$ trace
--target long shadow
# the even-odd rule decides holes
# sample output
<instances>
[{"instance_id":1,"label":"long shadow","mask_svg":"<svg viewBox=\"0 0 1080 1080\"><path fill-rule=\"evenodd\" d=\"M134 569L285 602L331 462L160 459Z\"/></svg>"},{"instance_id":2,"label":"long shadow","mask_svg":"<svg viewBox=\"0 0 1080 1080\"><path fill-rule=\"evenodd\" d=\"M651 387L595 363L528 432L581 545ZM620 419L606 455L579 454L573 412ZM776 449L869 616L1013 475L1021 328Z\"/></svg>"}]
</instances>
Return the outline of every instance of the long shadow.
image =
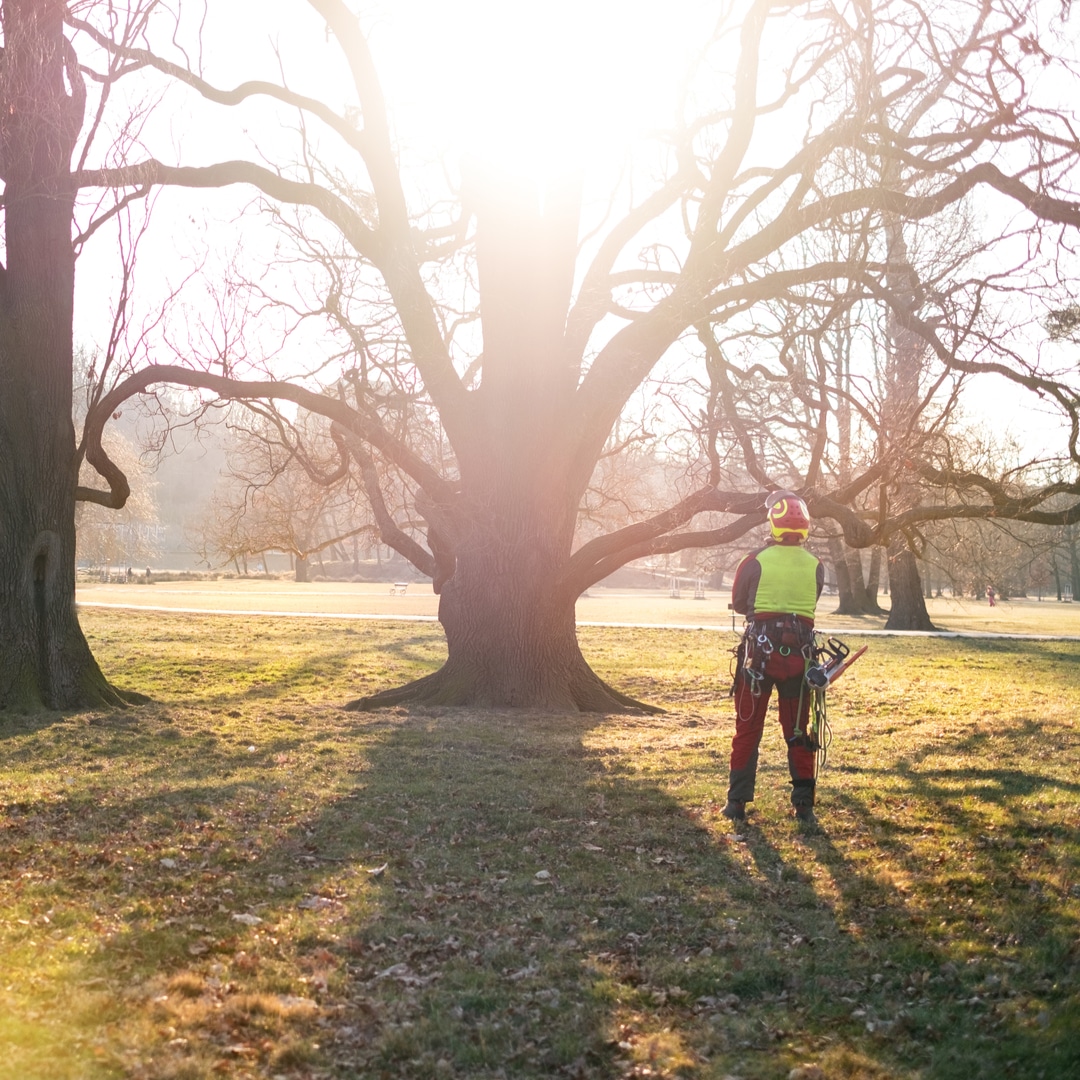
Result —
<instances>
[{"instance_id":1,"label":"long shadow","mask_svg":"<svg viewBox=\"0 0 1080 1080\"><path fill-rule=\"evenodd\" d=\"M1052 640L1044 642L1036 640L1025 640L1022 635L1015 638L992 638L964 637L959 640L966 651L995 655L1008 654L1012 655L1029 653L1038 658L1049 662L1075 665L1080 654L1080 644L1073 642L1070 648L1065 642ZM1080 677L1080 672L1069 681L1076 682Z\"/></svg>"},{"instance_id":2,"label":"long shadow","mask_svg":"<svg viewBox=\"0 0 1080 1080\"><path fill-rule=\"evenodd\" d=\"M1075 821L1056 809L1075 805L1080 785L1061 776L1061 725L1029 720L991 733L984 730L899 758L890 768L874 770L880 778L876 797L858 799L841 791L832 796L843 825L844 846L817 845L842 897L837 921L864 941L898 940L891 956L911 969L925 962L926 977L902 987L903 993L879 994L877 1014L898 1016L906 1027L924 1030L929 1040L942 1031L961 1029L966 1045L948 1044L927 1060L927 1076L966 1077L976 1059L982 1068L1010 1076L1062 1075L1080 1067L1080 956L1077 949L1080 921L1069 870L1080 862ZM1019 757L1034 738L1050 747L1046 772L993 765ZM934 764L938 755L972 762L960 765ZM841 766L840 773L864 772L857 766ZM879 990L891 988L887 971ZM914 804L921 813L902 813Z\"/></svg>"},{"instance_id":3,"label":"long shadow","mask_svg":"<svg viewBox=\"0 0 1080 1080\"><path fill-rule=\"evenodd\" d=\"M789 825L774 822L734 835L635 756L620 759L600 720L428 709L342 717L333 735L353 748L351 765L326 771L327 795L315 805L289 804L288 781L269 766L274 756L304 742L305 732L282 733L255 754L267 754L266 779L200 781L200 746L186 747L169 762L172 791L146 794L113 795L110 817L95 818L90 805L70 805L44 831L29 826L24 842L70 842L72 887L115 886L130 896L122 922L97 953L74 964L73 982L131 977L168 999L161 1023L181 1024L186 1013L162 981L198 968L191 999L215 1004L199 1013L199 1029L238 1077L244 1062L269 1074L426 1077L617 1077L635 1075L780 1076L809 1055L832 1054L840 1076L1066 1075L1080 1059L1068 1025L1077 1018L1076 964L1049 966L1054 951L1076 940L1076 924L1052 897L1040 909L1038 940L1016 940L1016 911L961 911L959 870L972 855L971 879L999 880L996 845L981 846L978 806L908 770L889 775L899 793L934 801L939 826L971 838L940 897L928 896L909 883L925 873L917 837L864 797L828 792L825 830L793 841ZM144 822L144 852L110 854L104 830L108 821ZM1039 790L1040 778L990 769L993 797L1004 804ZM297 1033L294 1058L259 1050L271 1009ZM277 1004L228 992L257 969L280 972ZM183 1073L189 1033L161 1043L153 1076ZM248 838L216 849L216 819L247 822ZM225 770L251 760L242 746L206 746ZM661 741L679 726L673 719L649 719ZM1057 987L1038 985L1046 971L1064 972ZM26 825L42 809L26 806L17 810Z\"/></svg>"}]
</instances>

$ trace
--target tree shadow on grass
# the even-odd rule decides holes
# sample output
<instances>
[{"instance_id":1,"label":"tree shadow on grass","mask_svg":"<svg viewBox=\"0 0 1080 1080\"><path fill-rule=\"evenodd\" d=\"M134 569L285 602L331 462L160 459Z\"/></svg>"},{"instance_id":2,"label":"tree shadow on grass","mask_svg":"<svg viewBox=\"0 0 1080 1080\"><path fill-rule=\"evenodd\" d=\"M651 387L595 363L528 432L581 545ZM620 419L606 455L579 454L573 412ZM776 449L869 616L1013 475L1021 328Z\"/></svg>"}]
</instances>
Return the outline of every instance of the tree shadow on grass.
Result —
<instances>
[{"instance_id":1,"label":"tree shadow on grass","mask_svg":"<svg viewBox=\"0 0 1080 1080\"><path fill-rule=\"evenodd\" d=\"M1074 1059L1060 1032L1076 988L1038 990L1046 950L1036 941L1007 944L997 966L992 939L1005 936L1011 916L985 904L973 923L947 887L939 897L917 883L926 870L914 823L893 823L864 789L826 792L827 831L802 837L776 821L734 834L680 784L707 782L716 762L678 756L678 717L587 719L508 713L401 709L372 715L339 714L316 734L332 752L323 773L316 753L305 784L293 784L273 758L301 749L310 733L285 731L251 757L239 743L180 746L166 765L146 766L139 791L116 792L108 811L81 804L28 826L24 844L47 843L72 876L71 889L118 898L96 954L71 960L69 984L106 986L113 1024L127 1008L143 1010L149 1027L116 1066L134 1077L233 1075L439 1077L780 1077L800 1061L820 1056L836 1077L947 1077L995 1072L1010 1076L1065 1075ZM889 797L931 802L939 821L976 846L945 854L960 867L981 854L977 811L954 792L913 788L918 779L898 769ZM1048 903L1039 926L1055 948L1076 931L1058 905ZM613 737L636 726L649 739L630 753ZM264 759L265 776L248 767L243 782L220 775ZM977 873L997 882L1000 865L987 863ZM975 965L967 964L975 941L987 942ZM109 848L109 831L125 837L124 849ZM674 747L674 767L655 748Z\"/></svg>"},{"instance_id":2,"label":"tree shadow on grass","mask_svg":"<svg viewBox=\"0 0 1080 1080\"><path fill-rule=\"evenodd\" d=\"M841 844L813 842L838 891L837 922L853 940L878 943L879 958L912 972L925 963L925 975L900 985L891 971L880 972L878 1016L891 1014L939 1043L924 1065L927 1077L968 1077L976 1061L982 1073L1014 1076L1069 1075L1080 1066L1080 1041L1074 1036L1080 1019L1080 925L1072 876L1080 862L1075 823L1080 785L1063 775L1068 765L1060 757L1061 726L1029 719L993 733L982 730L905 755L886 768L839 767L841 777L873 774L873 779L828 793ZM1031 756L1033 738L1056 750L1040 760ZM996 763L1024 760L1025 769ZM940 1039L942 1033L959 1031L961 1038Z\"/></svg>"},{"instance_id":3,"label":"tree shadow on grass","mask_svg":"<svg viewBox=\"0 0 1080 1080\"><path fill-rule=\"evenodd\" d=\"M863 979L850 987L850 1015L864 1021L876 1038L906 1046L903 1057L926 1078L965 1078L976 1074L1028 1077L1071 1075L1080 1063L1080 1048L1074 1036L1080 1013L1080 970L1076 948L1077 924L1062 895L1047 896L994 849L995 842L980 832L980 815L956 804L938 805L938 825L892 821L859 799L835 797L838 843L826 834L809 840L817 864L827 871L834 886L836 922L847 950L862 960L844 965L864 972ZM948 834L945 842L927 840L927 829Z\"/></svg>"},{"instance_id":4,"label":"tree shadow on grass","mask_svg":"<svg viewBox=\"0 0 1080 1080\"><path fill-rule=\"evenodd\" d=\"M974 654L988 654L995 657L1004 655L1013 656L1029 663L1035 661L1068 665L1064 674L1074 673L1072 678L1065 681L1080 682L1080 672L1076 671L1077 658L1080 653L1080 645L1074 641L1068 644L1060 640L1041 641L1018 635L1016 637L988 638L966 637L962 638L963 649Z\"/></svg>"}]
</instances>

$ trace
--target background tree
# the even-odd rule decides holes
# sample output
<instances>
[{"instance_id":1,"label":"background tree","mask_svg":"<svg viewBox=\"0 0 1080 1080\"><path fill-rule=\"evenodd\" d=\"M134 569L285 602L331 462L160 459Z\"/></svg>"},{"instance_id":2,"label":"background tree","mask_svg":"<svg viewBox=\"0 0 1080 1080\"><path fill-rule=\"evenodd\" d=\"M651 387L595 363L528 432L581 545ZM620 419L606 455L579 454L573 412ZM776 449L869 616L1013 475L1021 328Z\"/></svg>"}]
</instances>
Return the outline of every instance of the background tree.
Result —
<instances>
[{"instance_id":1,"label":"background tree","mask_svg":"<svg viewBox=\"0 0 1080 1080\"><path fill-rule=\"evenodd\" d=\"M227 469L214 492L205 515L196 526L202 557L209 565L241 561L273 551L283 551L291 556L297 582L309 581L309 560L344 540L375 531L365 501L349 480L348 471L338 468L334 448L317 419L303 414L288 424L277 413L270 416L259 410L230 423L231 438L226 448Z\"/></svg>"}]
</instances>

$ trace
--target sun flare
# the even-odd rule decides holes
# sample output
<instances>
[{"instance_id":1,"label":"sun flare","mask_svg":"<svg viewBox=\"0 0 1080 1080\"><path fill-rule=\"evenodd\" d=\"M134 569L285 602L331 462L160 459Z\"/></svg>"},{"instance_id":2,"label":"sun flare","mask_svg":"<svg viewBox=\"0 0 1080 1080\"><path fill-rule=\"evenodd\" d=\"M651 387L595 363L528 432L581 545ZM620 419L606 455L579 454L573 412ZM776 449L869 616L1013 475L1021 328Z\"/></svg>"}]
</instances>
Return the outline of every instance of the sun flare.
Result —
<instances>
[{"instance_id":1,"label":"sun flare","mask_svg":"<svg viewBox=\"0 0 1080 1080\"><path fill-rule=\"evenodd\" d=\"M372 25L373 51L403 139L441 147L539 182L610 155L651 129L670 126L676 114L681 83L715 18L699 0L660 5L639 0L553 0L543 6L468 0L440 4L425 0L405 0Z\"/></svg>"}]
</instances>

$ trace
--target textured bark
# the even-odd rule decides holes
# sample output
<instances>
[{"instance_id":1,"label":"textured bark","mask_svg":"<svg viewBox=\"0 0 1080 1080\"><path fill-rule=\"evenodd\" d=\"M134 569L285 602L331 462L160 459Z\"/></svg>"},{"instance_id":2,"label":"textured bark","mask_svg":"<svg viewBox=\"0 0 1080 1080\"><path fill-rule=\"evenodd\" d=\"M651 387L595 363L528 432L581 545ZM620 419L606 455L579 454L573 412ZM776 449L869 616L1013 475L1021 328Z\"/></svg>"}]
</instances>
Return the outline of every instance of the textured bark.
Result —
<instances>
[{"instance_id":1,"label":"textured bark","mask_svg":"<svg viewBox=\"0 0 1080 1080\"><path fill-rule=\"evenodd\" d=\"M830 538L829 545L829 553L837 583L838 593L838 601L837 614L852 614L855 606L852 590L851 574L839 538Z\"/></svg>"},{"instance_id":2,"label":"textured bark","mask_svg":"<svg viewBox=\"0 0 1080 1080\"><path fill-rule=\"evenodd\" d=\"M839 603L835 613L849 615L882 614L883 610L876 601L876 596L871 593L864 582L862 565L858 552L848 550L839 537L832 537L829 542L829 551L838 583Z\"/></svg>"},{"instance_id":3,"label":"textured bark","mask_svg":"<svg viewBox=\"0 0 1080 1080\"><path fill-rule=\"evenodd\" d=\"M881 545L875 545L871 550L869 570L868 570L866 587L868 596L872 601L877 611L882 611L878 598L880 589L882 558L882 549Z\"/></svg>"},{"instance_id":4,"label":"textured bark","mask_svg":"<svg viewBox=\"0 0 1080 1080\"><path fill-rule=\"evenodd\" d=\"M891 609L884 629L918 631L934 631L939 629L931 621L926 607L915 555L900 541L889 549L889 573Z\"/></svg>"},{"instance_id":5,"label":"textured bark","mask_svg":"<svg viewBox=\"0 0 1080 1080\"><path fill-rule=\"evenodd\" d=\"M1077 531L1075 526L1069 526L1066 531L1066 538L1069 555L1069 575L1072 594L1074 600L1080 598L1080 556L1078 552Z\"/></svg>"},{"instance_id":6,"label":"textured bark","mask_svg":"<svg viewBox=\"0 0 1080 1080\"><path fill-rule=\"evenodd\" d=\"M7 265L0 280L0 664L0 709L62 708L123 703L131 697L110 686L95 661L79 625L75 609L75 435L72 422L73 192L67 178L71 149L82 111L78 93L65 90L65 46L62 34L62 5L46 0L8 0L3 6L5 48L0 94L0 168L6 187L3 201Z\"/></svg>"},{"instance_id":7,"label":"textured bark","mask_svg":"<svg viewBox=\"0 0 1080 1080\"><path fill-rule=\"evenodd\" d=\"M517 503L487 523L486 514L477 520L478 531L459 545L454 571L441 588L439 614L446 636L449 658L438 672L412 683L349 703L349 709L368 709L403 703L497 707L527 706L557 711L588 712L662 711L613 690L594 673L580 651L576 634L575 595L554 585L570 554L566 532L542 508L522 505L519 497Z\"/></svg>"}]
</instances>

